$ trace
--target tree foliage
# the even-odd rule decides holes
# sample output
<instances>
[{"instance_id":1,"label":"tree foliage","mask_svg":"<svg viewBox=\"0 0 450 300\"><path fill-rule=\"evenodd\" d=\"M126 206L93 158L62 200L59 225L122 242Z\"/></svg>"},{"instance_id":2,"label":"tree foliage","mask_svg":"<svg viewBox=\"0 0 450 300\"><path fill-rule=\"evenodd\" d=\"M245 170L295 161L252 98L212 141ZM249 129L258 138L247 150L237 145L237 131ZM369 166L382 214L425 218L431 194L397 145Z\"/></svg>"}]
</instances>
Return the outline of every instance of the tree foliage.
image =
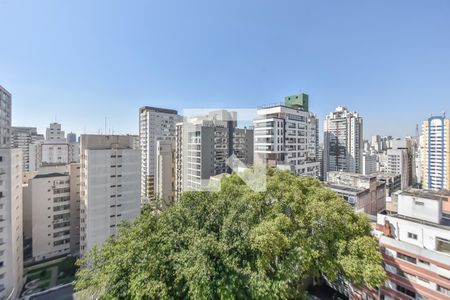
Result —
<instances>
[{"instance_id":1,"label":"tree foliage","mask_svg":"<svg viewBox=\"0 0 450 300\"><path fill-rule=\"evenodd\" d=\"M80 262L76 289L95 298L106 299L179 299L183 298L202 299L291 299L303 296L305 279L323 274L332 281L340 275L353 284L371 287L380 286L386 279L377 245L370 233L370 224L364 215L354 213L353 209L333 192L320 186L319 182L311 178L300 178L283 171L269 170L266 192L255 192L248 188L236 174L222 179L220 192L185 192L181 200L160 214L154 214L147 210L134 222L123 225L115 238L110 238L101 249L94 248Z\"/></svg>"}]
</instances>

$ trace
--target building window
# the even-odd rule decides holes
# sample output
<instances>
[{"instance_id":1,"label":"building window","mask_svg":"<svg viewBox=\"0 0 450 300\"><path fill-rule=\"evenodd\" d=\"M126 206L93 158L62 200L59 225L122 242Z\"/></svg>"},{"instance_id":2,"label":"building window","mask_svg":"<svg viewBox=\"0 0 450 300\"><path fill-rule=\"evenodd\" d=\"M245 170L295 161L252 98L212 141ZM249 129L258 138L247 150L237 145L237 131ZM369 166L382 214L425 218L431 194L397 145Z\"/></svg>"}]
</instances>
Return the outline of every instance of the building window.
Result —
<instances>
[{"instance_id":1,"label":"building window","mask_svg":"<svg viewBox=\"0 0 450 300\"><path fill-rule=\"evenodd\" d=\"M437 285L437 291L438 291L448 296L450 296L450 290L439 285Z\"/></svg>"},{"instance_id":2,"label":"building window","mask_svg":"<svg viewBox=\"0 0 450 300\"><path fill-rule=\"evenodd\" d=\"M439 237L436 237L436 250L440 252L450 253L450 241Z\"/></svg>"},{"instance_id":3,"label":"building window","mask_svg":"<svg viewBox=\"0 0 450 300\"><path fill-rule=\"evenodd\" d=\"M418 237L417 234L416 234L409 232L408 233L408 238L412 239L417 240Z\"/></svg>"},{"instance_id":4,"label":"building window","mask_svg":"<svg viewBox=\"0 0 450 300\"><path fill-rule=\"evenodd\" d=\"M399 285L397 285L397 291L398 291L411 297L414 298L416 297L416 293Z\"/></svg>"},{"instance_id":5,"label":"building window","mask_svg":"<svg viewBox=\"0 0 450 300\"><path fill-rule=\"evenodd\" d=\"M417 263L417 259L413 257L397 252L397 258L400 258L401 259L409 262L415 264Z\"/></svg>"},{"instance_id":6,"label":"building window","mask_svg":"<svg viewBox=\"0 0 450 300\"><path fill-rule=\"evenodd\" d=\"M419 259L419 262L422 264L426 265L430 265L430 263L421 259Z\"/></svg>"}]
</instances>

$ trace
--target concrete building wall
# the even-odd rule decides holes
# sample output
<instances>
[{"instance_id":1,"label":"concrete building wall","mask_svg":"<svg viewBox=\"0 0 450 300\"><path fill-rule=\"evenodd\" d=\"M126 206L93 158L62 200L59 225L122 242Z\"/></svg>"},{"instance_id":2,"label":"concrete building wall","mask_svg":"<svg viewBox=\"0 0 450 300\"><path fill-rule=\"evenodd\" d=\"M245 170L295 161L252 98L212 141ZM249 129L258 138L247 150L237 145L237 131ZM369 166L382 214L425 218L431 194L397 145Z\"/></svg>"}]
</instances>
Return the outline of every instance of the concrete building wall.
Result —
<instances>
[{"instance_id":1,"label":"concrete building wall","mask_svg":"<svg viewBox=\"0 0 450 300\"><path fill-rule=\"evenodd\" d=\"M156 186L156 195L170 202L173 202L175 198L175 141L157 141L157 154L155 186Z\"/></svg>"},{"instance_id":2,"label":"concrete building wall","mask_svg":"<svg viewBox=\"0 0 450 300\"><path fill-rule=\"evenodd\" d=\"M22 154L20 149L0 149L0 248L0 298L7 298L14 299L18 296L23 283L23 204L21 180L22 174Z\"/></svg>"},{"instance_id":3,"label":"concrete building wall","mask_svg":"<svg viewBox=\"0 0 450 300\"><path fill-rule=\"evenodd\" d=\"M22 207L23 203L21 182L22 178L22 151L19 149L11 149L11 94L0 85L0 299L14 299L18 297L23 284L23 209Z\"/></svg>"},{"instance_id":4,"label":"concrete building wall","mask_svg":"<svg viewBox=\"0 0 450 300\"><path fill-rule=\"evenodd\" d=\"M67 166L70 182L70 251L72 255L79 255L80 251L80 208L81 194L80 196L81 188L81 163L72 163Z\"/></svg>"}]
</instances>

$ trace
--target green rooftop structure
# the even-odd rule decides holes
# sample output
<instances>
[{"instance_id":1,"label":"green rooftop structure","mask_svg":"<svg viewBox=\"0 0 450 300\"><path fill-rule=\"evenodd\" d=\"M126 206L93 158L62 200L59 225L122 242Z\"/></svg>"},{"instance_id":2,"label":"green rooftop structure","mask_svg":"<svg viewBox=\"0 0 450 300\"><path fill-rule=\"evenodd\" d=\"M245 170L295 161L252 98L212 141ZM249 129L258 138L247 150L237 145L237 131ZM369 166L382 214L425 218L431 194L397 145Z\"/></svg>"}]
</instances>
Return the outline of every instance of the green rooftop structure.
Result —
<instances>
[{"instance_id":1,"label":"green rooftop structure","mask_svg":"<svg viewBox=\"0 0 450 300\"><path fill-rule=\"evenodd\" d=\"M285 103L287 106L300 107L303 109L301 110L308 112L309 110L309 96L306 94L302 93L294 95L285 97Z\"/></svg>"}]
</instances>

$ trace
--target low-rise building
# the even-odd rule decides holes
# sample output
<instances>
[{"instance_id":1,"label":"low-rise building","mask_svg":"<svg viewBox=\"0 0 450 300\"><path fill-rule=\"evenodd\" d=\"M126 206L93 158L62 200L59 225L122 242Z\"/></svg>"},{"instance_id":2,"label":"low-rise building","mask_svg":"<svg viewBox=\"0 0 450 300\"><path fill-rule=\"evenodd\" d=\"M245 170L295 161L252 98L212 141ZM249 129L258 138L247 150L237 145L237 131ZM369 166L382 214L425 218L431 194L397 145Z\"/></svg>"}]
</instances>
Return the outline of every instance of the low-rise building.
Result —
<instances>
[{"instance_id":1,"label":"low-rise building","mask_svg":"<svg viewBox=\"0 0 450 300\"><path fill-rule=\"evenodd\" d=\"M335 171L327 172L327 181L322 185L334 191L359 212L363 212L370 215L375 215L385 209L386 201L386 191L385 182L379 181L375 175L364 175L360 174Z\"/></svg>"},{"instance_id":2,"label":"low-rise building","mask_svg":"<svg viewBox=\"0 0 450 300\"><path fill-rule=\"evenodd\" d=\"M450 191L435 192L411 189L398 194L398 214L378 214L376 235L379 240L381 250L383 254L384 265L388 276L388 280L378 293L374 292L374 296L378 294L385 300L396 299L449 299L450 295Z\"/></svg>"}]
</instances>

